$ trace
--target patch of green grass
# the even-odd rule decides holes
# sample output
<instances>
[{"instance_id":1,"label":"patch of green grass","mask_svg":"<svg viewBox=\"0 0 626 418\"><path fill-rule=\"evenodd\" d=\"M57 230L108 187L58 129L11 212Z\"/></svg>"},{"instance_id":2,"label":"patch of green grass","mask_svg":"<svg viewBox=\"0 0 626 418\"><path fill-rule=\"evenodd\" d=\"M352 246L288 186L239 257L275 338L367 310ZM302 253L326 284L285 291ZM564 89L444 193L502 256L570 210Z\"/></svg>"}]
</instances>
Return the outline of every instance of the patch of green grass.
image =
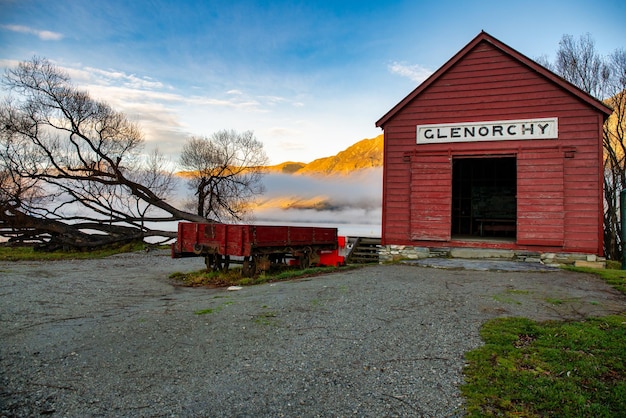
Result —
<instances>
[{"instance_id":1,"label":"patch of green grass","mask_svg":"<svg viewBox=\"0 0 626 418\"><path fill-rule=\"evenodd\" d=\"M520 306L521 302L510 295L527 295L531 293L531 292L527 290L513 289L508 289L502 294L497 294L491 297L496 301L501 303L516 304Z\"/></svg>"},{"instance_id":2,"label":"patch of green grass","mask_svg":"<svg viewBox=\"0 0 626 418\"><path fill-rule=\"evenodd\" d=\"M564 303L565 302L561 299L551 298L546 298L545 301L551 304L556 305L560 305Z\"/></svg>"},{"instance_id":3,"label":"patch of green grass","mask_svg":"<svg viewBox=\"0 0 626 418\"><path fill-rule=\"evenodd\" d=\"M619 270L621 269L621 263L620 261L610 260L606 260L606 268L610 269Z\"/></svg>"},{"instance_id":4,"label":"patch of green grass","mask_svg":"<svg viewBox=\"0 0 626 418\"><path fill-rule=\"evenodd\" d=\"M204 270L186 273L177 272L170 275L169 277L185 286L196 287L202 286L223 287L239 284L241 278L241 274L239 270L230 270L226 272L217 272Z\"/></svg>"},{"instance_id":5,"label":"patch of green grass","mask_svg":"<svg viewBox=\"0 0 626 418\"><path fill-rule=\"evenodd\" d=\"M568 266L563 268L567 270L594 274L600 277L610 285L621 292L626 294L626 270L622 270L618 268L597 269L585 267L574 267ZM619 265L616 266L613 262L611 266L619 267Z\"/></svg>"},{"instance_id":6,"label":"patch of green grass","mask_svg":"<svg viewBox=\"0 0 626 418\"><path fill-rule=\"evenodd\" d=\"M198 310L193 313L196 315L200 315L211 314L219 310L219 309L208 308L206 309Z\"/></svg>"},{"instance_id":7,"label":"patch of green grass","mask_svg":"<svg viewBox=\"0 0 626 418\"><path fill-rule=\"evenodd\" d=\"M504 293L493 295L492 299L500 303L507 303L516 305L520 305L523 303L511 296L520 295L527 295L531 293L530 290L514 289L509 289L504 291Z\"/></svg>"},{"instance_id":8,"label":"patch of green grass","mask_svg":"<svg viewBox=\"0 0 626 418\"><path fill-rule=\"evenodd\" d=\"M280 271L273 275L269 275L271 280L276 281L281 281L295 279L295 278L310 277L338 271L342 269L342 271L351 269L356 267L347 266L342 267L312 267L305 269L296 270L288 269Z\"/></svg>"},{"instance_id":9,"label":"patch of green grass","mask_svg":"<svg viewBox=\"0 0 626 418\"><path fill-rule=\"evenodd\" d=\"M41 251L36 251L33 247L21 246L16 247L6 246L0 246L0 261L49 261L73 259L87 259L102 258L117 254L139 251L145 250L145 244L141 243L134 243L117 247L90 251L55 251L51 252Z\"/></svg>"},{"instance_id":10,"label":"patch of green grass","mask_svg":"<svg viewBox=\"0 0 626 418\"><path fill-rule=\"evenodd\" d=\"M504 295L494 295L493 298L496 301L501 303L514 304L520 305L522 303L517 300L511 297Z\"/></svg>"},{"instance_id":11,"label":"patch of green grass","mask_svg":"<svg viewBox=\"0 0 626 418\"><path fill-rule=\"evenodd\" d=\"M254 318L254 322L260 325L266 326L277 325L277 315L276 313L271 311L267 311L257 315Z\"/></svg>"},{"instance_id":12,"label":"patch of green grass","mask_svg":"<svg viewBox=\"0 0 626 418\"><path fill-rule=\"evenodd\" d=\"M506 293L510 294L514 294L525 295L530 294L530 291L526 290L515 289L511 289L506 291Z\"/></svg>"},{"instance_id":13,"label":"patch of green grass","mask_svg":"<svg viewBox=\"0 0 626 418\"><path fill-rule=\"evenodd\" d=\"M209 308L205 309L197 310L193 313L196 315L203 315L217 313L221 311L225 306L229 306L233 304L234 304L234 302L230 300L228 300L224 302L224 303L213 308Z\"/></svg>"},{"instance_id":14,"label":"patch of green grass","mask_svg":"<svg viewBox=\"0 0 626 418\"><path fill-rule=\"evenodd\" d=\"M549 322L539 323L523 318L506 318L493 320L485 324L481 330L481 336L485 342L484 346L466 354L468 365L465 370L466 382L461 389L467 401L468 417L492 416L525 417L552 416L567 417L593 416L598 417L620 416L626 409L626 314L577 322Z\"/></svg>"},{"instance_id":15,"label":"patch of green grass","mask_svg":"<svg viewBox=\"0 0 626 418\"><path fill-rule=\"evenodd\" d=\"M346 266L348 267L313 267L299 270L291 269L278 269L263 273L256 277L241 277L241 269L232 269L225 272L216 272L203 270L186 273L174 273L170 275L170 278L175 280L186 286L204 286L217 287L258 285L270 282L286 281L298 278L309 277L350 269L355 267Z\"/></svg>"},{"instance_id":16,"label":"patch of green grass","mask_svg":"<svg viewBox=\"0 0 626 418\"><path fill-rule=\"evenodd\" d=\"M523 318L503 318L490 321L481 328L481 335L486 345L465 355L468 363L464 371L466 383L460 388L466 398L468 417L496 416L503 417L541 417L545 416L574 417L586 416L601 417L623 416L626 409L626 313L619 315L574 322L549 322L539 323ZM616 289L626 294L626 271L618 269L601 269L566 267L567 270L596 274ZM546 299L548 303L561 304L568 301L559 299Z\"/></svg>"}]
</instances>

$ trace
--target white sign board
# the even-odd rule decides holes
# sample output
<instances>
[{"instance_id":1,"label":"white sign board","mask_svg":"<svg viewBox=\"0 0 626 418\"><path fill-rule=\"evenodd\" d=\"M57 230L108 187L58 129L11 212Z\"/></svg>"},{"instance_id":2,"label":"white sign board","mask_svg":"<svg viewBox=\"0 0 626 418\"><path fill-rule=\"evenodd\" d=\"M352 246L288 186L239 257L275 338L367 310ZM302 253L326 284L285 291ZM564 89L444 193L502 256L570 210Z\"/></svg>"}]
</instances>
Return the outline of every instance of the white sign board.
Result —
<instances>
[{"instance_id":1,"label":"white sign board","mask_svg":"<svg viewBox=\"0 0 626 418\"><path fill-rule=\"evenodd\" d=\"M502 140L558 139L558 118L553 118L477 122L417 125L417 144L487 141Z\"/></svg>"}]
</instances>

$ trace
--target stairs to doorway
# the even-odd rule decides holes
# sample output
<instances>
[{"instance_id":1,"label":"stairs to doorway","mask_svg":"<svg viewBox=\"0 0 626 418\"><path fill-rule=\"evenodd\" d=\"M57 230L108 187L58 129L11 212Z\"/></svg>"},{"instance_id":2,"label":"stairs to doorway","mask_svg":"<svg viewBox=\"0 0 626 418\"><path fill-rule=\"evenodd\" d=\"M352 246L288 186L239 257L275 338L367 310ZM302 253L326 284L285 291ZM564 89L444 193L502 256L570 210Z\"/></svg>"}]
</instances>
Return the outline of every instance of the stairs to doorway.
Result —
<instances>
[{"instance_id":1,"label":"stairs to doorway","mask_svg":"<svg viewBox=\"0 0 626 418\"><path fill-rule=\"evenodd\" d=\"M358 264L379 263L379 250L381 243L381 238L356 237L352 237L348 239L348 247L352 247L345 259L346 264Z\"/></svg>"}]
</instances>

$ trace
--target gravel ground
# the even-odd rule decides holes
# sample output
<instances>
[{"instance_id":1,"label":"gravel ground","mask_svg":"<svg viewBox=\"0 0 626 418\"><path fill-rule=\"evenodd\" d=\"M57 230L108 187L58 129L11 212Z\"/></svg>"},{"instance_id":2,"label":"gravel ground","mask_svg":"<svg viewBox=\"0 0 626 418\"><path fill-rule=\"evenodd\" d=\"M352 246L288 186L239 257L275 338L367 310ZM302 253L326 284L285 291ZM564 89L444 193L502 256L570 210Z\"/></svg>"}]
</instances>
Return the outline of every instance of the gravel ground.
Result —
<instances>
[{"instance_id":1,"label":"gravel ground","mask_svg":"<svg viewBox=\"0 0 626 418\"><path fill-rule=\"evenodd\" d=\"M626 299L593 276L559 271L478 271L421 267L414 265L381 265L311 278L245 288L237 290L174 287L167 276L174 271L193 271L203 267L202 259L170 259L165 251L114 256L103 260L48 262L0 262L0 413L1 417L49 415L55 417L115 416L151 417L288 416L402 416L453 417L465 415L459 391L465 352L480 346L479 328L486 320L500 316L523 316L540 320L581 318L625 311Z\"/></svg>"}]
</instances>

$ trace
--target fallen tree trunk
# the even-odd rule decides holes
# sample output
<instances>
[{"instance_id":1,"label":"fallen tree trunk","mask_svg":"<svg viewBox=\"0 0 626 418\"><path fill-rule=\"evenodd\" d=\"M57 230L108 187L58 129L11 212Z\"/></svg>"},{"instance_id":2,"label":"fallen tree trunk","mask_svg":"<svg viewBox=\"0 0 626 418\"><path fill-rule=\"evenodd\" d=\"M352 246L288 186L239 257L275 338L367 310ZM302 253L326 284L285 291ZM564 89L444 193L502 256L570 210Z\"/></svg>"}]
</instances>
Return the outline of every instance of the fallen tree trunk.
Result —
<instances>
[{"instance_id":1,"label":"fallen tree trunk","mask_svg":"<svg viewBox=\"0 0 626 418\"><path fill-rule=\"evenodd\" d=\"M141 242L147 237L176 238L176 232L155 230L143 228L111 224L104 222L85 222L72 224L59 221L32 216L18 210L5 208L0 214L0 227L1 235L8 237L8 243L31 244L38 250L46 251L69 250L87 251L107 247L114 247L136 242Z\"/></svg>"}]
</instances>

